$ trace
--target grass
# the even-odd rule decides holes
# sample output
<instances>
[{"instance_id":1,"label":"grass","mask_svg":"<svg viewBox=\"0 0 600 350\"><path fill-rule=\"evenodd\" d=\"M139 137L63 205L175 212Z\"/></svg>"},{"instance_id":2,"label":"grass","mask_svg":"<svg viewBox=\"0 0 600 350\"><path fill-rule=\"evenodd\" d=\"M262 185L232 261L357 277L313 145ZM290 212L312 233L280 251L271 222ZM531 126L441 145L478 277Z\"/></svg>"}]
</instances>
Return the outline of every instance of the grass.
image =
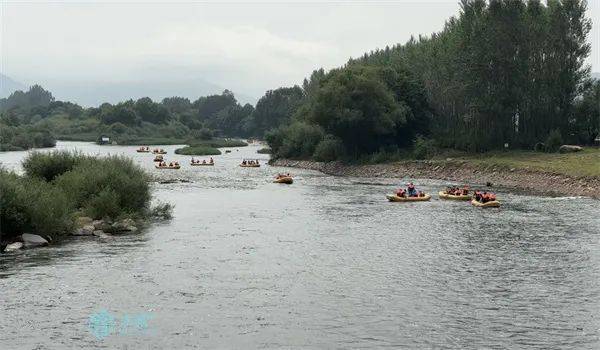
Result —
<instances>
[{"instance_id":1,"label":"grass","mask_svg":"<svg viewBox=\"0 0 600 350\"><path fill-rule=\"evenodd\" d=\"M211 147L207 146L188 146L174 150L176 154L185 155L197 156L212 155L221 155L221 151L216 148Z\"/></svg>"},{"instance_id":2,"label":"grass","mask_svg":"<svg viewBox=\"0 0 600 350\"><path fill-rule=\"evenodd\" d=\"M529 151L492 152L476 155L459 154L452 158L451 162L462 161L475 165L484 167L494 166L509 169L523 169L561 174L576 177L600 177L600 148L586 148L582 152L561 154L557 153L544 153ZM448 162L445 158L437 157L433 161Z\"/></svg>"}]
</instances>

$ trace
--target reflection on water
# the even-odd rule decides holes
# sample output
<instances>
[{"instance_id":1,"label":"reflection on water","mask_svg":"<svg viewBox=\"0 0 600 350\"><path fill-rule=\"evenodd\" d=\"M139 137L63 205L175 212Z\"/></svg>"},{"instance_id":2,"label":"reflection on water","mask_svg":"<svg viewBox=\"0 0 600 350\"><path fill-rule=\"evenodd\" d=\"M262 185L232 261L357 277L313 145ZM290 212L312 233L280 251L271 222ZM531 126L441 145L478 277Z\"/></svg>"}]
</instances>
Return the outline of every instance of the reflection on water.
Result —
<instances>
[{"instance_id":1,"label":"reflection on water","mask_svg":"<svg viewBox=\"0 0 600 350\"><path fill-rule=\"evenodd\" d=\"M499 193L506 205L501 209L482 210L463 203L434 200L426 203L388 203L383 195L403 179L334 178L310 171L264 167L256 169L237 167L242 158L267 159L254 153L259 147L242 148L215 158L215 167L186 167L189 157L173 155L174 146L168 146L167 160L177 160L185 166L179 171L154 170L150 154L135 154L136 147L103 146L81 143L59 143L58 147L94 154L127 154L160 179L185 179L192 183L152 184L157 198L175 204L174 220L153 225L142 234L123 236L104 243L90 238L73 238L58 246L0 255L0 282L2 307L0 349L121 348L377 348L387 346L414 348L596 348L600 343L599 336L600 212L597 201L581 198L561 199ZM152 313L147 332L115 334L99 340L89 331L88 318L102 309L116 315ZM280 171L293 172L297 180L291 186L271 184L271 176ZM0 154L0 162L9 167L17 167L25 152ZM429 192L436 192L445 182L419 179L416 184Z\"/></svg>"}]
</instances>

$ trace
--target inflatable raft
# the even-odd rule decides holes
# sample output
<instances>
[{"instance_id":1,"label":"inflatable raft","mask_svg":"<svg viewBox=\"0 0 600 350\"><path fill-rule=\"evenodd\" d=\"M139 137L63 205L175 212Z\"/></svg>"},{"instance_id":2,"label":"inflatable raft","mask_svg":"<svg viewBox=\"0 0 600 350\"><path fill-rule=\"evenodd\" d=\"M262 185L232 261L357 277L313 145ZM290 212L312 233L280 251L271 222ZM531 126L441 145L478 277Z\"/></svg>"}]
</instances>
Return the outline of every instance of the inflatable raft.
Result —
<instances>
[{"instance_id":1,"label":"inflatable raft","mask_svg":"<svg viewBox=\"0 0 600 350\"><path fill-rule=\"evenodd\" d=\"M411 202L428 201L432 198L429 194L425 194L425 196L421 197L400 197L394 194L389 194L385 197L391 202Z\"/></svg>"},{"instance_id":2,"label":"inflatable raft","mask_svg":"<svg viewBox=\"0 0 600 350\"><path fill-rule=\"evenodd\" d=\"M273 181L274 183L291 184L293 183L293 178L291 177L289 177L285 176L287 177L282 177L278 178Z\"/></svg>"},{"instance_id":3,"label":"inflatable raft","mask_svg":"<svg viewBox=\"0 0 600 350\"><path fill-rule=\"evenodd\" d=\"M155 168L158 169L180 169L181 166L180 165L170 166L161 166L155 165Z\"/></svg>"},{"instance_id":4,"label":"inflatable raft","mask_svg":"<svg viewBox=\"0 0 600 350\"><path fill-rule=\"evenodd\" d=\"M240 167L260 167L260 164L240 164Z\"/></svg>"},{"instance_id":5,"label":"inflatable raft","mask_svg":"<svg viewBox=\"0 0 600 350\"><path fill-rule=\"evenodd\" d=\"M191 166L214 166L214 162L212 163L190 163Z\"/></svg>"},{"instance_id":6,"label":"inflatable raft","mask_svg":"<svg viewBox=\"0 0 600 350\"><path fill-rule=\"evenodd\" d=\"M457 200L471 200L473 196L469 195L455 195L449 194L443 191L440 191L438 194L440 199Z\"/></svg>"},{"instance_id":7,"label":"inflatable raft","mask_svg":"<svg viewBox=\"0 0 600 350\"><path fill-rule=\"evenodd\" d=\"M151 153L155 154L159 154L163 155L168 153L167 152L163 150L164 151L156 150L155 150Z\"/></svg>"},{"instance_id":8,"label":"inflatable raft","mask_svg":"<svg viewBox=\"0 0 600 350\"><path fill-rule=\"evenodd\" d=\"M150 150L147 150L137 149L136 152L141 153L150 153Z\"/></svg>"},{"instance_id":9,"label":"inflatable raft","mask_svg":"<svg viewBox=\"0 0 600 350\"><path fill-rule=\"evenodd\" d=\"M485 208L491 208L489 207L496 208L501 206L499 205L501 205L499 201L492 201L484 203L482 203L474 199L470 201L473 206Z\"/></svg>"}]
</instances>

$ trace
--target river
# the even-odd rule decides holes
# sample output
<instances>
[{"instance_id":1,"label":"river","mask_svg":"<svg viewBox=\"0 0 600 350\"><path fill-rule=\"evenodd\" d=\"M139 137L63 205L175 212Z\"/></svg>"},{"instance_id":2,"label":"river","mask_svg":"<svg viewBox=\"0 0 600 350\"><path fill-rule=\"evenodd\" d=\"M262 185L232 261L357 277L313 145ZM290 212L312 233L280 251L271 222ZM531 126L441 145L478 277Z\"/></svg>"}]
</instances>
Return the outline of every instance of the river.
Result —
<instances>
[{"instance_id":1,"label":"river","mask_svg":"<svg viewBox=\"0 0 600 350\"><path fill-rule=\"evenodd\" d=\"M87 143L59 142L57 148L96 154L125 154L160 178L185 179L190 183L152 183L155 198L174 204L174 219L152 225L141 233L117 237L106 243L90 237L73 237L58 245L0 255L0 349L120 349L255 348L284 349L381 348L385 347L470 349L493 348L600 348L600 208L597 201L584 198L549 198L498 192L505 205L499 209L475 209L467 203L435 200L424 203L388 203L384 195L408 179L367 179L329 176L306 170L273 168L239 168L242 157L267 161L268 156L256 154L259 145L239 148L215 158L215 167L189 167L187 156L172 155L176 146L166 146L168 160L177 159L184 165L180 171L154 169L150 154L137 154L134 146L99 146ZM16 170L27 152L0 153L0 163ZM294 185L277 185L270 181L277 171L293 172ZM98 315L108 316L114 326L108 333L98 334L94 325ZM446 184L437 180L415 179L418 187L434 193Z\"/></svg>"}]
</instances>

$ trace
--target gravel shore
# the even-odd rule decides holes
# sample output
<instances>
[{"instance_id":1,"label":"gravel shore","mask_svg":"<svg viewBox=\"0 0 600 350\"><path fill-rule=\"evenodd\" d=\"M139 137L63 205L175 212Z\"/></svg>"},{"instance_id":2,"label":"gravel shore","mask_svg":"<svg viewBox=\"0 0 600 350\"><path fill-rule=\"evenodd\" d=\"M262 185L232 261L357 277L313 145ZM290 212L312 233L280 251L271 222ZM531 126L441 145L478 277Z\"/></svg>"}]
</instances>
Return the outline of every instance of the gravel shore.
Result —
<instances>
[{"instance_id":1,"label":"gravel shore","mask_svg":"<svg viewBox=\"0 0 600 350\"><path fill-rule=\"evenodd\" d=\"M511 169L489 166L474 166L466 162L438 161L415 161L368 165L349 165L338 162L324 163L320 162L279 159L272 161L272 165L316 170L328 174L338 176L372 177L379 178L385 177L394 178L425 178L446 180L461 183L480 184L484 185L488 183L509 189L539 194L544 194L564 196L586 196L600 199L600 177L585 177L577 178L561 174L543 172L527 169Z\"/></svg>"}]
</instances>

